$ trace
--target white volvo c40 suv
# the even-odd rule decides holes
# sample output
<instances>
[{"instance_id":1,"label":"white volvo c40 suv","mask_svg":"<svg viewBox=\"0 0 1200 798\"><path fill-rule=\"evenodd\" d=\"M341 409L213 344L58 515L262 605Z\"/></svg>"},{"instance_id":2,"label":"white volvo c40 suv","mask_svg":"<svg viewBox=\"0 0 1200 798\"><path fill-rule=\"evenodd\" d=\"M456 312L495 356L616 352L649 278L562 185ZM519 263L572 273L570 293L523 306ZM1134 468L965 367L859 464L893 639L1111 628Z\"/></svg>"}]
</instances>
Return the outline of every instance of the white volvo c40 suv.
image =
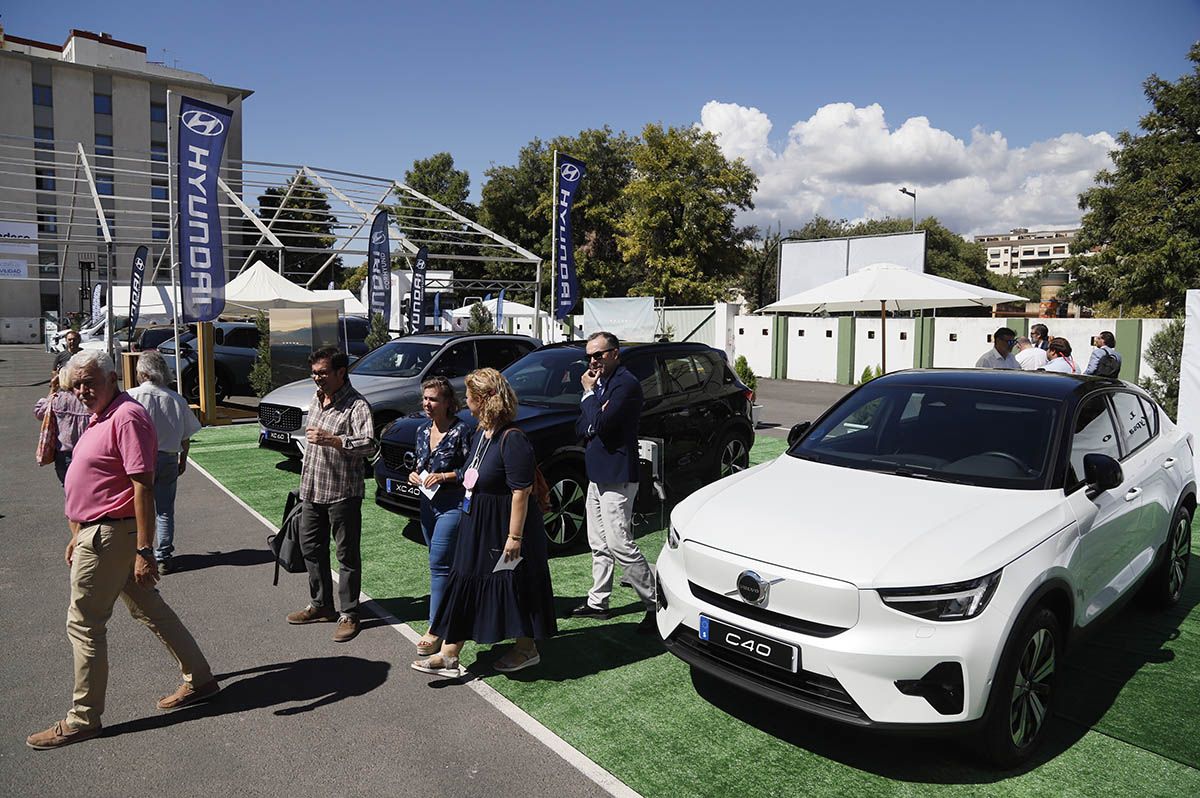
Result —
<instances>
[{"instance_id":1,"label":"white volvo c40 suv","mask_svg":"<svg viewBox=\"0 0 1200 798\"><path fill-rule=\"evenodd\" d=\"M879 378L850 393L813 424L794 427L787 454L696 491L676 507L658 567L658 629L670 651L696 668L796 709L864 727L972 731L995 764L1012 765L1028 757L1043 738L1056 696L1056 680L1066 644L1135 592L1162 606L1178 601L1187 577L1196 489L1192 442L1143 391L1119 380L1033 372L973 370L911 370Z\"/></svg>"}]
</instances>

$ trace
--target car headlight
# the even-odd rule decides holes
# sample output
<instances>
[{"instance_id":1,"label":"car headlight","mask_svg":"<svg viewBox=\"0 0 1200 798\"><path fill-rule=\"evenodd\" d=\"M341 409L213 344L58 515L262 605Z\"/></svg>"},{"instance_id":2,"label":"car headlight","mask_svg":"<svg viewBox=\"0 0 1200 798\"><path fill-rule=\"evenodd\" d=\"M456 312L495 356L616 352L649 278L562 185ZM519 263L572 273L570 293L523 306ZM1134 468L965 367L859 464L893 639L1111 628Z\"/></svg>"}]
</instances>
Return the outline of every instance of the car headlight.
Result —
<instances>
[{"instance_id":1,"label":"car headlight","mask_svg":"<svg viewBox=\"0 0 1200 798\"><path fill-rule=\"evenodd\" d=\"M680 542L680 536L673 524L670 524L668 531L667 541L669 549L678 549Z\"/></svg>"},{"instance_id":2,"label":"car headlight","mask_svg":"<svg viewBox=\"0 0 1200 798\"><path fill-rule=\"evenodd\" d=\"M881 589L877 591L884 603L895 609L924 619L938 621L952 621L973 618L985 609L999 582L1001 574L1000 570L991 574L969 581L930 587Z\"/></svg>"}]
</instances>

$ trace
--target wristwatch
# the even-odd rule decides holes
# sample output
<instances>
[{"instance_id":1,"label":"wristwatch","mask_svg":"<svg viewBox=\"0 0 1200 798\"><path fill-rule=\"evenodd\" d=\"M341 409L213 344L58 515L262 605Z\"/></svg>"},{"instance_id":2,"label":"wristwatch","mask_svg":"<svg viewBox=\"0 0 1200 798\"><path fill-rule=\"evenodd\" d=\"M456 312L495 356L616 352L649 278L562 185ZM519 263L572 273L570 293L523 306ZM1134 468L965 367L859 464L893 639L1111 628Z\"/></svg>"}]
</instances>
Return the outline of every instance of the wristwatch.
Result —
<instances>
[{"instance_id":1,"label":"wristwatch","mask_svg":"<svg viewBox=\"0 0 1200 798\"><path fill-rule=\"evenodd\" d=\"M136 549L136 554L147 560L154 560L154 551L152 547L147 546Z\"/></svg>"}]
</instances>

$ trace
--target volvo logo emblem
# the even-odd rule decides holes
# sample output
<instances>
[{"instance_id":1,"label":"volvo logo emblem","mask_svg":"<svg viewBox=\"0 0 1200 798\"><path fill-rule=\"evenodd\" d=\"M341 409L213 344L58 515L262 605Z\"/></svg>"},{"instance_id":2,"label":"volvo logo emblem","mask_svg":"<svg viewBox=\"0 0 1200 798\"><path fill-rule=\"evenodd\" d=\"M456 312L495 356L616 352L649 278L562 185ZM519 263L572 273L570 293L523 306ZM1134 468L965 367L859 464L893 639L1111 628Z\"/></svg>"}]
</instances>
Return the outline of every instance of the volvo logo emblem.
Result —
<instances>
[{"instance_id":1,"label":"volvo logo emblem","mask_svg":"<svg viewBox=\"0 0 1200 798\"><path fill-rule=\"evenodd\" d=\"M751 570L746 570L739 575L737 581L737 590L742 599L753 605L761 607L767 605L770 589L770 583L762 578L759 574Z\"/></svg>"},{"instance_id":2,"label":"volvo logo emblem","mask_svg":"<svg viewBox=\"0 0 1200 798\"><path fill-rule=\"evenodd\" d=\"M216 136L224 131L224 124L222 120L211 113L201 110L189 110L182 115L183 124L197 134L205 136Z\"/></svg>"},{"instance_id":3,"label":"volvo logo emblem","mask_svg":"<svg viewBox=\"0 0 1200 798\"><path fill-rule=\"evenodd\" d=\"M387 239L387 233L384 231L378 231L371 235L371 243L378 245L384 243Z\"/></svg>"},{"instance_id":4,"label":"volvo logo emblem","mask_svg":"<svg viewBox=\"0 0 1200 798\"><path fill-rule=\"evenodd\" d=\"M416 457L415 452L410 451L404 453L403 460L404 467L410 471L415 470L416 464Z\"/></svg>"},{"instance_id":5,"label":"volvo logo emblem","mask_svg":"<svg viewBox=\"0 0 1200 798\"><path fill-rule=\"evenodd\" d=\"M562 165L560 168L560 175L563 180L567 182L574 183L579 179L580 175L578 167L573 164L568 163Z\"/></svg>"}]
</instances>

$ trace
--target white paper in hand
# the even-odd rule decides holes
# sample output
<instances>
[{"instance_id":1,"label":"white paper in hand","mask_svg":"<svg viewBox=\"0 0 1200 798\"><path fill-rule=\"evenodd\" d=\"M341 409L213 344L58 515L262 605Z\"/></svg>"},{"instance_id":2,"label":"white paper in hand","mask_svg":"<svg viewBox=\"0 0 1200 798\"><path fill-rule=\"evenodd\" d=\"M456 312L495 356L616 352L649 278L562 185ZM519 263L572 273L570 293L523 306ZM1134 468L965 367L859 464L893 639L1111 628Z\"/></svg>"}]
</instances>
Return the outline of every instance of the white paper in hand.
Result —
<instances>
[{"instance_id":1,"label":"white paper in hand","mask_svg":"<svg viewBox=\"0 0 1200 798\"><path fill-rule=\"evenodd\" d=\"M520 555L506 562L502 552L492 572L493 573L497 573L509 570L514 570L523 559Z\"/></svg>"},{"instance_id":2,"label":"white paper in hand","mask_svg":"<svg viewBox=\"0 0 1200 798\"><path fill-rule=\"evenodd\" d=\"M434 495L440 488L440 484L435 485L432 487L426 487L424 483L429 474L428 470L424 470L417 476L421 483L419 489L425 496L431 500L433 499Z\"/></svg>"}]
</instances>

